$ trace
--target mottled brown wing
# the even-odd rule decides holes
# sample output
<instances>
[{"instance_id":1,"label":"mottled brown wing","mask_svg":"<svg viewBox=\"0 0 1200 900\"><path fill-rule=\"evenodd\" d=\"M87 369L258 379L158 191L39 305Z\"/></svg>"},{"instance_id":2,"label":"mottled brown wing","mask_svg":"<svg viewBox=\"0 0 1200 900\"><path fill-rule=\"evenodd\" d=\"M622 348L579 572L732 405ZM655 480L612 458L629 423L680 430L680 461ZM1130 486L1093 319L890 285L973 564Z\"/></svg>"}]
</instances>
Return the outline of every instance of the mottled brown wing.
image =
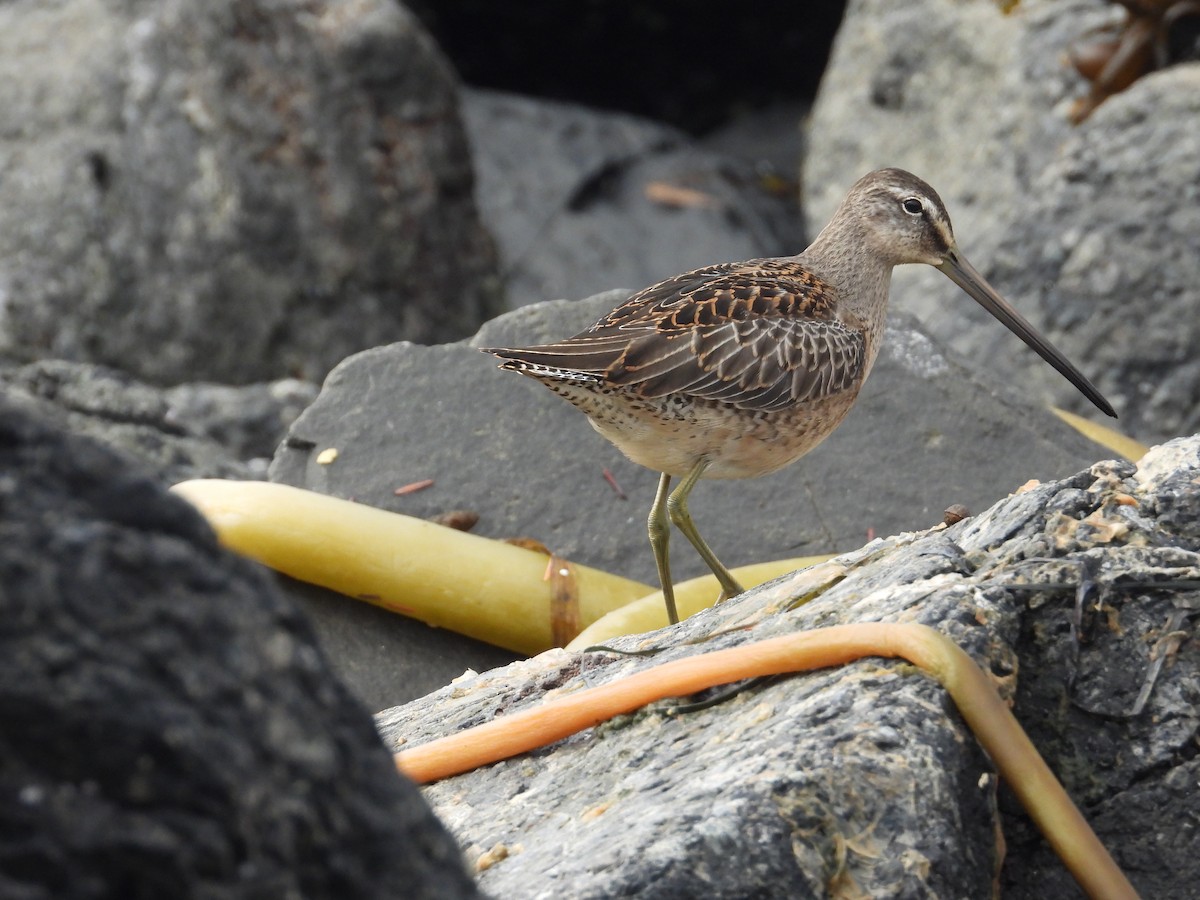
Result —
<instances>
[{"instance_id":1,"label":"mottled brown wing","mask_svg":"<svg viewBox=\"0 0 1200 900\"><path fill-rule=\"evenodd\" d=\"M623 357L608 371L605 381L634 389L646 398L679 393L697 398L724 402L743 409L770 411L838 394L858 384L865 359L863 334L832 320L771 318L767 317L694 328L683 333L639 337L630 342Z\"/></svg>"},{"instance_id":2,"label":"mottled brown wing","mask_svg":"<svg viewBox=\"0 0 1200 900\"><path fill-rule=\"evenodd\" d=\"M631 343L638 338L658 333L664 328L686 328L687 313L701 308L696 296L716 297L722 283L733 273L759 263L773 263L773 260L754 260L740 264L732 263L718 264L678 275L637 292L583 332L557 342L517 348L479 348L506 361L505 367L542 377L568 378L572 375L602 378L619 362Z\"/></svg>"},{"instance_id":3,"label":"mottled brown wing","mask_svg":"<svg viewBox=\"0 0 1200 900\"><path fill-rule=\"evenodd\" d=\"M582 333L560 342L528 348L487 350L509 361L506 366L542 378L585 378L628 388L648 398L676 393L729 403L740 408L769 411L839 393L858 384L865 359L864 336L838 321L831 288L794 260L780 259L711 266L680 275L639 292Z\"/></svg>"},{"instance_id":4,"label":"mottled brown wing","mask_svg":"<svg viewBox=\"0 0 1200 900\"><path fill-rule=\"evenodd\" d=\"M641 292L581 336L602 340L618 332L631 332L624 352L605 372L605 381L630 388L649 398L676 393L729 403L739 408L770 411L840 393L858 384L865 361L864 335L837 320L833 291L818 277L793 260L758 260L735 265L716 266L683 275Z\"/></svg>"}]
</instances>

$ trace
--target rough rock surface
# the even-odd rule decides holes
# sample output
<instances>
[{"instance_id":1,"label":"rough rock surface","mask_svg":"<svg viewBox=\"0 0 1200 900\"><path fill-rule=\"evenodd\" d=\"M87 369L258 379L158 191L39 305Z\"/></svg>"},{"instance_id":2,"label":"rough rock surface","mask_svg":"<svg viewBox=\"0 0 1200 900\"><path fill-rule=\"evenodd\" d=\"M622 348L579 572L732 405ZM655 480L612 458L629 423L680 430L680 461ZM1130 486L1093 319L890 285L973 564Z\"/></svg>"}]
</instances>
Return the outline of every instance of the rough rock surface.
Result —
<instances>
[{"instance_id":1,"label":"rough rock surface","mask_svg":"<svg viewBox=\"0 0 1200 900\"><path fill-rule=\"evenodd\" d=\"M186 383L164 390L164 397L170 409L170 418L215 441L242 460L259 460L273 456L287 427L319 394L319 387L314 383L290 378L271 382L246 385L228 385L199 382Z\"/></svg>"},{"instance_id":2,"label":"rough rock surface","mask_svg":"<svg viewBox=\"0 0 1200 900\"><path fill-rule=\"evenodd\" d=\"M316 395L317 386L290 378L267 384L236 386L192 384L163 389L142 382L121 371L97 365L45 359L25 366L0 367L0 383L8 397L32 404L42 416L52 418L74 432L90 436L135 458L166 485L197 477L262 478L269 458L288 425Z\"/></svg>"},{"instance_id":3,"label":"rough rock surface","mask_svg":"<svg viewBox=\"0 0 1200 900\"><path fill-rule=\"evenodd\" d=\"M1006 17L992 0L856 0L849 5L812 115L804 170L805 210L811 231L823 226L850 184L869 169L898 164L928 178L947 203L963 251L1026 315L1087 372L1114 402L1129 432L1150 441L1191 432L1200 422L1196 360L1181 348L1195 345L1195 310L1200 307L1200 227L1197 221L1200 143L1193 126L1200 111L1200 64L1181 65L1141 79L1106 102L1077 128L1067 119L1071 101L1087 92L1085 83L1067 61L1068 48L1095 28L1123 15L1116 5L1098 0L1030 0ZM925 266L898 271L894 291L899 308L915 312L933 335L982 360L1047 400L1081 410L1071 387L1042 368L1033 354L1016 353L994 340L990 318L980 308L949 316L944 309L954 290Z\"/></svg>"},{"instance_id":4,"label":"rough rock surface","mask_svg":"<svg viewBox=\"0 0 1200 900\"><path fill-rule=\"evenodd\" d=\"M6 402L0 416L0 499L4 533L0 563L0 895L13 898L306 897L477 897L455 846L414 789L398 777L367 713L332 674L306 622L255 567L220 550L207 526L181 500L165 495L152 479L89 439L67 435Z\"/></svg>"},{"instance_id":5,"label":"rough rock surface","mask_svg":"<svg viewBox=\"0 0 1200 900\"><path fill-rule=\"evenodd\" d=\"M472 142L477 171L476 193L482 218L496 238L510 307L559 297L582 296L618 285L643 286L711 262L796 253L802 244L799 208L792 193L770 193L755 166L732 155L708 151L676 130L631 116L486 91L465 91L463 117Z\"/></svg>"},{"instance_id":6,"label":"rough rock surface","mask_svg":"<svg viewBox=\"0 0 1200 900\"><path fill-rule=\"evenodd\" d=\"M1022 306L1070 356L1088 359L1096 384L1116 405L1129 432L1155 439L1200 430L1200 314L1200 127L1200 63L1155 72L1104 103L1065 141L1054 161L1037 176L1019 217L1009 223L992 264L993 279L1012 296L1023 298ZM1083 407L1031 365L984 343L981 359L1022 379L1033 376L1064 405L1078 409Z\"/></svg>"},{"instance_id":7,"label":"rough rock surface","mask_svg":"<svg viewBox=\"0 0 1200 900\"><path fill-rule=\"evenodd\" d=\"M480 514L475 532L492 537L534 537L569 559L656 584L656 577L644 527L657 476L631 463L589 427L581 414L540 386L515 374L497 371L494 361L467 344L428 347L403 344L369 350L347 360L330 375L319 398L293 425L273 462L270 478L426 519L460 508ZM703 483L690 504L700 529L727 565L850 549L867 541L869 533L883 534L935 524L951 503L981 509L1030 478L1061 477L1107 454L1048 413L1007 395L998 395L931 343L908 319L896 320L856 411L826 444L795 465L766 479ZM576 332L622 299L619 291L576 302L563 301L526 307L490 322L469 344L478 345L533 342ZM372 633L356 643L354 670L345 676L370 702L400 702L405 679L396 679L397 652ZM420 647L451 639L416 622L397 618L387 633ZM473 649L453 657L449 667L421 667L421 679L442 673L443 683L467 666L497 665L495 655L471 663ZM702 573L704 567L682 540L675 541L673 563L679 579ZM428 479L435 481L427 490L397 497L396 487ZM316 459L327 447L339 450L336 461L323 466ZM607 468L626 496L605 482Z\"/></svg>"},{"instance_id":8,"label":"rough rock surface","mask_svg":"<svg viewBox=\"0 0 1200 900\"><path fill-rule=\"evenodd\" d=\"M1136 472L1131 464L1102 462L1073 477L1036 486L954 526L882 539L834 561L757 588L669 630L614 641L624 649L664 648L654 659L556 651L457 683L428 698L378 716L379 727L398 749L536 704L545 696L600 684L662 661L805 629L853 621L924 622L953 637L998 683L1057 774L1144 897L1189 898L1200 872L1194 811L1200 799L1195 758L1200 729L1200 650L1195 639L1200 551L1200 442L1199 436L1152 450ZM846 667L779 679L704 710L671 716L668 700L532 753L432 785L424 794L471 854L487 860L480 886L495 897L685 897L991 896L1000 858L995 828L1004 825L1009 851L999 878L1005 897L1072 897L1079 891L1000 788L998 816L994 775L939 686L903 662L864 659ZM1069 628L1077 595L1084 599L1079 628ZM1129 715L1141 692L1148 698L1141 714ZM789 601L815 595L807 604L788 610Z\"/></svg>"},{"instance_id":9,"label":"rough rock surface","mask_svg":"<svg viewBox=\"0 0 1200 900\"><path fill-rule=\"evenodd\" d=\"M443 341L467 334L496 309L495 256L473 206L471 166L452 71L417 21L394 0L341 3L292 0L167 0L161 3L19 2L0 3L0 351L22 360L51 357L106 363L158 384L202 379L236 383L294 375L316 379L354 350L402 338Z\"/></svg>"}]
</instances>

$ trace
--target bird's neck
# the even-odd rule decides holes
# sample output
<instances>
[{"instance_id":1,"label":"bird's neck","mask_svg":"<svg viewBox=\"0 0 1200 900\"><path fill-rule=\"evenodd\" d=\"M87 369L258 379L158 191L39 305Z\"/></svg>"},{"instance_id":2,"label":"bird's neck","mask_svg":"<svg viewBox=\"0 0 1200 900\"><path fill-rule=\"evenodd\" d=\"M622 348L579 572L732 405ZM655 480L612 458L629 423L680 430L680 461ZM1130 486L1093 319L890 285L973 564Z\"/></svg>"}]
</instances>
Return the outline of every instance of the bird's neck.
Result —
<instances>
[{"instance_id":1,"label":"bird's neck","mask_svg":"<svg viewBox=\"0 0 1200 900\"><path fill-rule=\"evenodd\" d=\"M864 378L870 371L878 354L886 324L887 304L893 263L874 250L866 231L850 217L836 216L799 257L800 261L828 284L835 287L837 313L840 319L852 328L862 329L865 342Z\"/></svg>"},{"instance_id":2,"label":"bird's neck","mask_svg":"<svg viewBox=\"0 0 1200 900\"><path fill-rule=\"evenodd\" d=\"M836 287L839 309L880 330L885 319L888 294L893 264L873 250L867 231L851 218L838 214L797 259L829 284Z\"/></svg>"}]
</instances>

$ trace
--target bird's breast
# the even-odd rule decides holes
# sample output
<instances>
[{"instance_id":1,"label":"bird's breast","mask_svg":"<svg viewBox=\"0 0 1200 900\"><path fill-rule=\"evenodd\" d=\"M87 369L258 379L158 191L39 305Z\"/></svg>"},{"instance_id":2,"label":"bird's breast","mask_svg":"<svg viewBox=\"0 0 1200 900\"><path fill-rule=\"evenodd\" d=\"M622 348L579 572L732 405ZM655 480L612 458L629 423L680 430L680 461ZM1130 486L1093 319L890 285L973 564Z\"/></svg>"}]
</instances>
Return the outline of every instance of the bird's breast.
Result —
<instances>
[{"instance_id":1,"label":"bird's breast","mask_svg":"<svg viewBox=\"0 0 1200 900\"><path fill-rule=\"evenodd\" d=\"M825 439L840 423L854 403L854 391L775 411L747 411L724 403L671 395L659 398L644 398L611 388L598 390L582 386L558 385L554 390L586 414L594 428L637 464L678 477L688 473L701 459L710 462L704 477L716 479L752 478L774 472L802 457Z\"/></svg>"}]
</instances>

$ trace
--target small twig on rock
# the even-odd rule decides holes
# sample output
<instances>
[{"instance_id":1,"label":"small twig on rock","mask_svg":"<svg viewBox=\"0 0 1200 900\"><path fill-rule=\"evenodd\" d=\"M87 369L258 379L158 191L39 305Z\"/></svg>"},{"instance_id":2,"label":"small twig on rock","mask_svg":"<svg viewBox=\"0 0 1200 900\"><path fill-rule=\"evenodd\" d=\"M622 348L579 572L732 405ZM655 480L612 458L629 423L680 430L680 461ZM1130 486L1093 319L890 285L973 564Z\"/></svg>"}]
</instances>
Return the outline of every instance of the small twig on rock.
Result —
<instances>
[{"instance_id":1,"label":"small twig on rock","mask_svg":"<svg viewBox=\"0 0 1200 900\"><path fill-rule=\"evenodd\" d=\"M613 473L606 467L602 469L603 477L617 495L619 499L624 500L628 499L626 494L616 479Z\"/></svg>"},{"instance_id":2,"label":"small twig on rock","mask_svg":"<svg viewBox=\"0 0 1200 900\"><path fill-rule=\"evenodd\" d=\"M409 483L394 489L393 494L396 496L402 496L418 492L430 488L435 484L434 479L430 478L424 479Z\"/></svg>"},{"instance_id":3,"label":"small twig on rock","mask_svg":"<svg viewBox=\"0 0 1200 900\"><path fill-rule=\"evenodd\" d=\"M1189 610L1177 609L1171 614L1165 627L1163 636L1157 641L1151 652L1152 662L1147 673L1146 679L1129 714L1131 718L1140 715L1149 699L1153 686L1157 679L1167 658L1173 653L1189 634L1179 630Z\"/></svg>"}]
</instances>

